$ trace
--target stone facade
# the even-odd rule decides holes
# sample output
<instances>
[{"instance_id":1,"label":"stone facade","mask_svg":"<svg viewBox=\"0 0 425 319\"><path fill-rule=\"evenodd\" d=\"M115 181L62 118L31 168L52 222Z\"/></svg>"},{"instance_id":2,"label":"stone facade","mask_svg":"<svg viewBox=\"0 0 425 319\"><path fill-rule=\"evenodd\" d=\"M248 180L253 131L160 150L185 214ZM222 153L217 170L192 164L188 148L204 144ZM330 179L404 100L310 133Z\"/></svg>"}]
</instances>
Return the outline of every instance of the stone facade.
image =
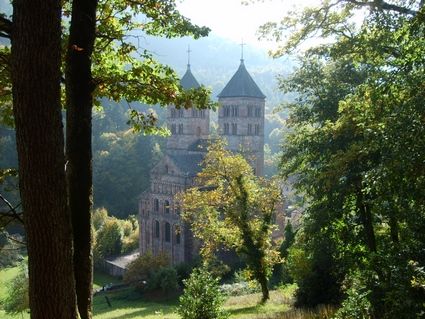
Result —
<instances>
[{"instance_id":1,"label":"stone facade","mask_svg":"<svg viewBox=\"0 0 425 319\"><path fill-rule=\"evenodd\" d=\"M191 235L189 226L181 222L179 207L174 198L177 193L195 185L195 177L201 170L200 164L206 151L207 140L210 133L210 110L178 109L170 105L167 109L167 125L172 134L167 139L167 147L166 154L152 170L150 177L150 187L139 196L139 245L140 255L150 249L155 254L161 251L169 252L173 263L190 262L197 253L197 247L196 243ZM257 175L263 175L264 167L264 119L265 97L247 71L242 60L239 68L218 97L221 104L218 115L219 133L228 141L228 148L236 152L242 151L249 157ZM183 87L187 89L199 86L188 65L187 71L181 80Z\"/></svg>"}]
</instances>

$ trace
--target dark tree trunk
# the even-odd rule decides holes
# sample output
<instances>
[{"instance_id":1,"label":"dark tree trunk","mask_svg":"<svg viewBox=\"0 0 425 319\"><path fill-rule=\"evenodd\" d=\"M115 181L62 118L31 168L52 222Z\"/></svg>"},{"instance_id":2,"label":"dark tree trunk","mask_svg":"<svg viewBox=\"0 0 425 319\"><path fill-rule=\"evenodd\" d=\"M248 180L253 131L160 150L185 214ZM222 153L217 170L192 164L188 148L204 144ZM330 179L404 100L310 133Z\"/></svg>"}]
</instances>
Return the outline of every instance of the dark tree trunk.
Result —
<instances>
[{"instance_id":1,"label":"dark tree trunk","mask_svg":"<svg viewBox=\"0 0 425 319\"><path fill-rule=\"evenodd\" d=\"M79 313L82 319L88 319L92 317L92 281L93 277L92 234L92 148L91 141L93 94L95 88L91 72L91 59L95 38L96 12L97 0L73 0L72 15L67 55L66 74L67 125L66 136L67 175L69 203L74 233L74 242L75 252L74 256L76 288Z\"/></svg>"},{"instance_id":2,"label":"dark tree trunk","mask_svg":"<svg viewBox=\"0 0 425 319\"><path fill-rule=\"evenodd\" d=\"M15 0L13 4L12 63L12 77L13 97L19 164L19 178L28 252L30 306L31 310L31 318L43 319L50 318L73 319L78 317L75 291L73 261L72 231L67 203L63 128L60 99L61 33L61 0L33 0L29 1Z\"/></svg>"}]
</instances>

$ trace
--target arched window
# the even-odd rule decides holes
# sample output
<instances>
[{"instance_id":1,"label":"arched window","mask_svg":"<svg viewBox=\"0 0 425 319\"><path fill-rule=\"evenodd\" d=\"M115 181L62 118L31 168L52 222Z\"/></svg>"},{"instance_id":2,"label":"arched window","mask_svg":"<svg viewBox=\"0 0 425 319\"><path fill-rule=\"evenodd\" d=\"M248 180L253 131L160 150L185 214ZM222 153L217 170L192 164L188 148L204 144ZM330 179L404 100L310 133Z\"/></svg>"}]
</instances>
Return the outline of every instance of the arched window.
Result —
<instances>
[{"instance_id":1,"label":"arched window","mask_svg":"<svg viewBox=\"0 0 425 319\"><path fill-rule=\"evenodd\" d=\"M253 107L254 106L250 105L248 107L248 117L252 117L253 115Z\"/></svg>"},{"instance_id":2,"label":"arched window","mask_svg":"<svg viewBox=\"0 0 425 319\"><path fill-rule=\"evenodd\" d=\"M179 225L176 225L174 228L174 232L176 235L175 240L175 244L180 244L181 240L181 230Z\"/></svg>"},{"instance_id":3,"label":"arched window","mask_svg":"<svg viewBox=\"0 0 425 319\"><path fill-rule=\"evenodd\" d=\"M159 201L156 197L154 200L154 211L157 212L159 211Z\"/></svg>"},{"instance_id":4,"label":"arched window","mask_svg":"<svg viewBox=\"0 0 425 319\"><path fill-rule=\"evenodd\" d=\"M164 210L165 214L169 214L170 212L170 204L168 200L165 200L164 203Z\"/></svg>"},{"instance_id":5,"label":"arched window","mask_svg":"<svg viewBox=\"0 0 425 319\"><path fill-rule=\"evenodd\" d=\"M201 128L198 126L197 125L196 131L196 135L199 136L201 135Z\"/></svg>"},{"instance_id":6,"label":"arched window","mask_svg":"<svg viewBox=\"0 0 425 319\"><path fill-rule=\"evenodd\" d=\"M170 225L167 221L165 224L165 242L170 242L171 240L171 230Z\"/></svg>"},{"instance_id":7,"label":"arched window","mask_svg":"<svg viewBox=\"0 0 425 319\"><path fill-rule=\"evenodd\" d=\"M165 165L164 171L165 169L165 174L168 174L169 170L169 169L168 165Z\"/></svg>"},{"instance_id":8,"label":"arched window","mask_svg":"<svg viewBox=\"0 0 425 319\"><path fill-rule=\"evenodd\" d=\"M255 117L261 117L261 111L260 107L256 107L255 110Z\"/></svg>"},{"instance_id":9,"label":"arched window","mask_svg":"<svg viewBox=\"0 0 425 319\"><path fill-rule=\"evenodd\" d=\"M229 123L224 123L224 125L223 134L226 135L230 134L229 129Z\"/></svg>"},{"instance_id":10,"label":"arched window","mask_svg":"<svg viewBox=\"0 0 425 319\"><path fill-rule=\"evenodd\" d=\"M160 238L160 225L159 221L155 221L155 238L158 239Z\"/></svg>"},{"instance_id":11,"label":"arched window","mask_svg":"<svg viewBox=\"0 0 425 319\"><path fill-rule=\"evenodd\" d=\"M248 133L246 134L250 135L253 135L252 126L252 124L248 124Z\"/></svg>"},{"instance_id":12,"label":"arched window","mask_svg":"<svg viewBox=\"0 0 425 319\"><path fill-rule=\"evenodd\" d=\"M237 135L237 123L232 123L232 135Z\"/></svg>"}]
</instances>

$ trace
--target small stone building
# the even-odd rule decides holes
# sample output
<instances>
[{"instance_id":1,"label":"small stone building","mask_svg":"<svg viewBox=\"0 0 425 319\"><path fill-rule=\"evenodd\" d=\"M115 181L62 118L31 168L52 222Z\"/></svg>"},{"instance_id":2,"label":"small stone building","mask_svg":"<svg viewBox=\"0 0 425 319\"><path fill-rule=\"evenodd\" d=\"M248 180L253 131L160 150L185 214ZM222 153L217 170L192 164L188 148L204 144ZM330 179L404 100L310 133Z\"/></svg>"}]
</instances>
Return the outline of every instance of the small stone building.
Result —
<instances>
[{"instance_id":1,"label":"small stone building","mask_svg":"<svg viewBox=\"0 0 425 319\"><path fill-rule=\"evenodd\" d=\"M167 125L172 134L167 139L167 147L166 154L152 170L150 176L150 187L139 196L139 245L140 255L149 249L155 254L161 251L169 252L173 263L190 262L197 253L197 247L191 235L190 226L181 222L179 207L173 198L177 193L195 185L194 180L198 172L202 169L200 164L206 152L207 140L210 133L210 110L178 109L171 105L167 109ZM227 140L228 148L236 152L242 149L247 156L254 159L251 163L257 175L262 176L264 171L264 123L265 97L246 69L242 58L239 68L218 96L220 104L218 118L219 134ZM199 83L194 77L188 64L187 70L180 82L185 89L199 87Z\"/></svg>"}]
</instances>

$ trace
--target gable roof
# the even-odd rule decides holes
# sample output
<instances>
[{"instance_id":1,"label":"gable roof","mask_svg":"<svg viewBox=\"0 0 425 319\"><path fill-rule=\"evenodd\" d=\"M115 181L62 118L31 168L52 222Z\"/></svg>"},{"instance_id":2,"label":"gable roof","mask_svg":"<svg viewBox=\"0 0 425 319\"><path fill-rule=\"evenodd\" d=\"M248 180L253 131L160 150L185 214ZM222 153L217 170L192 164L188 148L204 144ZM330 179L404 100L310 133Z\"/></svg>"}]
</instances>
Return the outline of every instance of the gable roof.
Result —
<instances>
[{"instance_id":1,"label":"gable roof","mask_svg":"<svg viewBox=\"0 0 425 319\"><path fill-rule=\"evenodd\" d=\"M251 76L246 69L244 64L244 60L242 58L239 68L218 96L219 98L228 97L244 97L267 98L261 91Z\"/></svg>"},{"instance_id":2,"label":"gable roof","mask_svg":"<svg viewBox=\"0 0 425 319\"><path fill-rule=\"evenodd\" d=\"M190 64L188 64L187 70L183 77L181 78L180 82L184 89L187 90L192 88L196 88L200 87L200 85L192 73L190 69Z\"/></svg>"},{"instance_id":3,"label":"gable roof","mask_svg":"<svg viewBox=\"0 0 425 319\"><path fill-rule=\"evenodd\" d=\"M189 176L194 176L199 172L203 169L202 168L199 164L202 162L203 158L204 157L200 154L168 154L168 155L171 159L181 171L185 173Z\"/></svg>"}]
</instances>

